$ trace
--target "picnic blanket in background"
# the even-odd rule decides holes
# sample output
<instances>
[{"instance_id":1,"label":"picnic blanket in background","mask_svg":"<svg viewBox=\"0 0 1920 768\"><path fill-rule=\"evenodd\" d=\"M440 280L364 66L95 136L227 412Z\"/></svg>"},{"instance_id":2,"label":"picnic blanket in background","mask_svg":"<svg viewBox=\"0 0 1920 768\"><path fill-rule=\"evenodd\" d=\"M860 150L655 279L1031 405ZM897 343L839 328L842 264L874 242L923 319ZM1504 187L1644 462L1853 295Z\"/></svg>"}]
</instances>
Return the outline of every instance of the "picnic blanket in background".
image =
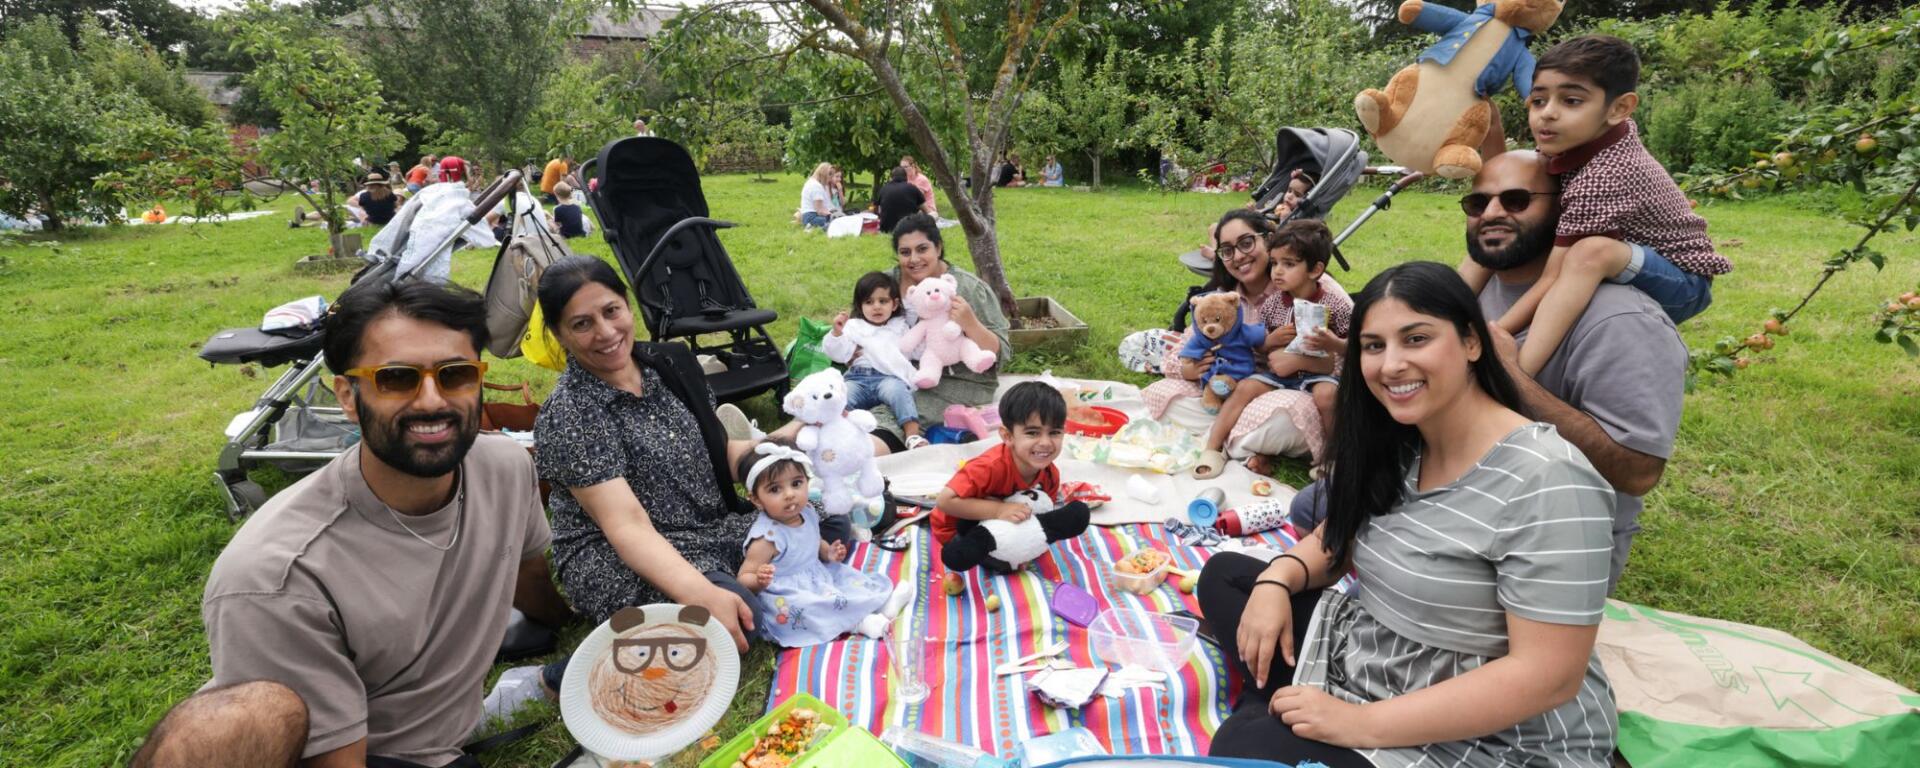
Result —
<instances>
[{"instance_id":1,"label":"picnic blanket in background","mask_svg":"<svg viewBox=\"0 0 1920 768\"><path fill-rule=\"evenodd\" d=\"M1026 674L994 677L993 669L1064 639L1071 645L1064 657L1082 668L1104 664L1093 655L1088 632L1051 614L1049 598L1056 582L1072 583L1089 591L1103 609L1125 605L1156 612L1199 611L1195 597L1178 592L1176 575L1149 596L1134 595L1109 587L1110 565L1144 546L1169 551L1175 568L1198 570L1211 552L1170 542L1161 523L1091 528L1079 538L1054 544L1050 553L1015 576L996 576L978 569L966 575L967 592L952 598L939 588L938 550L924 526L915 529L911 548L895 554L867 544L857 545L847 561L856 568L918 585L915 606L895 624L895 631L926 638L928 700L906 707L892 697L888 654L882 642L855 635L824 645L782 651L777 659L769 710L796 693L810 693L877 735L895 724L1010 757L1019 741L1084 725L1114 754L1204 755L1238 692L1217 646L1198 640L1187 664L1168 676L1166 691L1133 688L1117 699L1100 696L1077 712L1045 706L1025 690ZM1294 541L1275 530L1246 541L1282 551ZM985 610L986 595L999 594L1002 604L998 611Z\"/></svg>"}]
</instances>

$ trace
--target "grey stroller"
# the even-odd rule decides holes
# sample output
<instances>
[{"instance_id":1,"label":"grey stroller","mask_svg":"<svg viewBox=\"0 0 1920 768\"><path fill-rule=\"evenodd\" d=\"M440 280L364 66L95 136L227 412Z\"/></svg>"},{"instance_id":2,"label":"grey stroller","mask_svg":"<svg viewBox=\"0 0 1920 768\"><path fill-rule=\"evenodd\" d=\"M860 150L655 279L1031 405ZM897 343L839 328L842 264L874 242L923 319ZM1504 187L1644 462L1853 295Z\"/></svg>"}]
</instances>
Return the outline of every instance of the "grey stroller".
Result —
<instances>
[{"instance_id":1,"label":"grey stroller","mask_svg":"<svg viewBox=\"0 0 1920 768\"><path fill-rule=\"evenodd\" d=\"M359 441L358 426L345 417L323 375L324 317L303 328L268 333L256 327L228 329L214 334L202 347L197 356L213 364L258 364L265 368L288 366L251 408L235 415L225 428L225 443L218 458L213 478L225 497L228 517L236 522L257 510L268 499L264 489L247 475L266 462L292 472L308 472L333 459ZM390 247L366 253L369 264L354 275L353 285L368 281L392 281L411 278L435 259L426 257L402 272L398 269L411 231L401 231ZM512 171L495 180L480 196L472 213L428 253L434 257L449 250L513 189L525 190L519 171ZM392 226L407 226L412 222L397 217Z\"/></svg>"},{"instance_id":2,"label":"grey stroller","mask_svg":"<svg viewBox=\"0 0 1920 768\"><path fill-rule=\"evenodd\" d=\"M1333 257L1345 271L1352 268L1338 246L1376 213L1389 208L1393 197L1425 176L1398 166L1367 167L1368 155L1362 148L1358 136L1350 130L1337 128L1281 128L1276 135L1276 163L1266 180L1252 192L1251 209L1272 212L1283 198L1296 171L1312 179L1312 185L1292 210L1275 222L1283 224L1294 219L1323 219L1363 176L1386 175L1399 177L1333 239ZM1214 260L1211 254L1198 248L1178 255L1180 263L1195 274L1211 278ZM1183 331L1191 308L1189 298L1206 290L1205 285L1191 287L1173 316L1172 331Z\"/></svg>"}]
</instances>

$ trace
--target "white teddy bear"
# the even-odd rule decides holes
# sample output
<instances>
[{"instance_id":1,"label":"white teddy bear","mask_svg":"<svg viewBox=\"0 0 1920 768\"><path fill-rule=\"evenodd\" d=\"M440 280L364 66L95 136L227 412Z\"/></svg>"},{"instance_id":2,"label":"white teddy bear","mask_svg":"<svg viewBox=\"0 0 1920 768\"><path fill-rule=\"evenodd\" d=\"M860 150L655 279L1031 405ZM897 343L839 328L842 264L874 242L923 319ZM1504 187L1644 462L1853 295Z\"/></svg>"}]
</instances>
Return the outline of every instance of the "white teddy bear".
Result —
<instances>
[{"instance_id":1,"label":"white teddy bear","mask_svg":"<svg viewBox=\"0 0 1920 768\"><path fill-rule=\"evenodd\" d=\"M874 416L864 409L846 410L847 392L843 375L836 369L829 368L802 379L787 396L783 404L784 410L804 424L794 441L797 447L809 455L815 474L822 480L822 505L827 514L846 515L855 507L854 491L864 500L880 499L884 491L884 481L876 463L869 433L877 425ZM855 487L849 490L849 478Z\"/></svg>"}]
</instances>

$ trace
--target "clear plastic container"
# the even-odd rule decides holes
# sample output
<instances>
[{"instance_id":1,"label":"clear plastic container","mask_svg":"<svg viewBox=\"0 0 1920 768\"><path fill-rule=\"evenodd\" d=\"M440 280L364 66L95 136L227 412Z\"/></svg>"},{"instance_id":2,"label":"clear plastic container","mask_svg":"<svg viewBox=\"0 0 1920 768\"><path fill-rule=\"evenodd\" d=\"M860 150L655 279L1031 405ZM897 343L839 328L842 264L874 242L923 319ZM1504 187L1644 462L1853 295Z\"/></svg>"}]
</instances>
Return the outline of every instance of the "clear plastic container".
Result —
<instances>
[{"instance_id":1,"label":"clear plastic container","mask_svg":"<svg viewBox=\"0 0 1920 768\"><path fill-rule=\"evenodd\" d=\"M1115 588L1137 595L1145 595L1159 588L1169 573L1171 562L1170 557L1151 571L1136 574L1123 572L1116 567L1112 569L1110 582Z\"/></svg>"},{"instance_id":2,"label":"clear plastic container","mask_svg":"<svg viewBox=\"0 0 1920 768\"><path fill-rule=\"evenodd\" d=\"M882 734L880 741L895 752L909 768L1010 768L1014 764L976 748L898 726L889 726Z\"/></svg>"},{"instance_id":3,"label":"clear plastic container","mask_svg":"<svg viewBox=\"0 0 1920 768\"><path fill-rule=\"evenodd\" d=\"M1094 654L1100 661L1117 665L1132 665L1163 672L1173 672L1186 664L1195 642L1198 622L1190 618L1152 612L1130 607L1116 607L1100 613L1088 630Z\"/></svg>"}]
</instances>

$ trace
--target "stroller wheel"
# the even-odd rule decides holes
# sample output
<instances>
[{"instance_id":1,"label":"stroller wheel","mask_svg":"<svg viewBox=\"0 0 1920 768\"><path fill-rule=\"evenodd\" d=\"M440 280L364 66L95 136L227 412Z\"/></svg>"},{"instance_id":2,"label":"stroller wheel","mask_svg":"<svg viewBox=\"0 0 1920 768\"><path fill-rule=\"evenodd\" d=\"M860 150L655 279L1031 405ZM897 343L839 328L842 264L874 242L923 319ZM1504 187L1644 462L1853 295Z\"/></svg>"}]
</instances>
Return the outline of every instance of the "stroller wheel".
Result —
<instances>
[{"instance_id":1,"label":"stroller wheel","mask_svg":"<svg viewBox=\"0 0 1920 768\"><path fill-rule=\"evenodd\" d=\"M214 478L226 499L228 516L233 523L241 521L264 505L268 497L260 485L244 477L235 481L229 481L219 473L215 473Z\"/></svg>"}]
</instances>

